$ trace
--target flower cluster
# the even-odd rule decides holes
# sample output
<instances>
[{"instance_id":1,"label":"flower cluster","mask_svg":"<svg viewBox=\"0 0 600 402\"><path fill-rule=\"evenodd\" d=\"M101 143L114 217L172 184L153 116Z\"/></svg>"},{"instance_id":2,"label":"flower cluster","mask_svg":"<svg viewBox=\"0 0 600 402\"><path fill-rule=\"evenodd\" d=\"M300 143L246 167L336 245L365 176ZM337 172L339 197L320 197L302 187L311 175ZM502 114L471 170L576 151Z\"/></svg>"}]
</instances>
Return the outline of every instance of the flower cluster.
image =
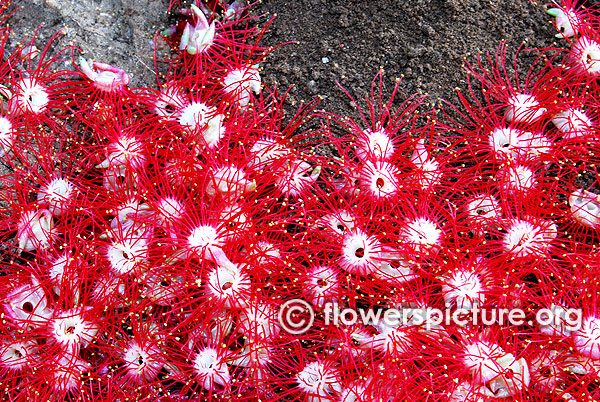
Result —
<instances>
[{"instance_id":1,"label":"flower cluster","mask_svg":"<svg viewBox=\"0 0 600 402\"><path fill-rule=\"evenodd\" d=\"M198 5L182 11L180 24L163 32L173 51L160 90L129 88L130 76L117 67L81 58L76 72L56 69L65 52L49 57L50 44L40 53L30 43L3 57L0 67L0 158L0 297L2 324L0 331L0 391L10 401L203 401L207 400L336 402L405 400L462 402L517 401L594 401L600 399L600 282L600 235L599 128L600 18L568 2L550 10L566 48L545 48L524 78L512 71L503 45L495 55L468 66L470 94L459 94L462 105L429 112L421 96L398 102L399 79L386 99L383 73L377 74L364 108L357 100L357 120L315 111L316 102L305 105L293 116L285 115L284 94L261 84L260 65L269 51L258 44L263 32L237 0L217 11ZM460 319L482 310L521 309L526 319L520 323L447 321L432 325L405 312L436 310ZM397 322L330 322L331 304L356 311L405 311ZM313 324L302 331L288 331L280 306L300 298L312 307L290 318ZM581 311L579 326L568 325L567 311ZM308 118L322 122L317 130L303 131ZM322 143L334 152L320 157ZM2 27L2 50L10 31Z\"/></svg>"}]
</instances>

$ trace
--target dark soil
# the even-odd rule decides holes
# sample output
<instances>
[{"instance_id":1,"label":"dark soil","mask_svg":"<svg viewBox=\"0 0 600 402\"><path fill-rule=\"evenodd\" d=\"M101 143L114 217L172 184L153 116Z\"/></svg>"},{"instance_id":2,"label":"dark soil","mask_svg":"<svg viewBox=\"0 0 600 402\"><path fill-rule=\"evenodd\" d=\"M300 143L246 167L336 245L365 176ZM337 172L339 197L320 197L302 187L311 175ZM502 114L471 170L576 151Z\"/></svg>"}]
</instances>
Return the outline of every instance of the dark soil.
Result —
<instances>
[{"instance_id":1,"label":"dark soil","mask_svg":"<svg viewBox=\"0 0 600 402\"><path fill-rule=\"evenodd\" d=\"M495 53L502 41L506 42L510 60L519 46L527 48L542 48L552 44L556 32L543 6L524 0L421 0L407 1L389 0L355 1L333 0L265 0L256 7L256 12L276 17L263 43L272 46L291 41L296 42L275 50L264 65L263 79L269 86L278 83L283 89L294 84L289 101L292 105L319 96L324 99L319 107L340 115L354 115L352 104L337 83L361 101L369 91L374 76L380 68L384 69L386 86L391 89L397 77L402 77L401 91L404 98L416 92L428 93L430 102L437 103L442 98L456 103L455 88L466 89L466 74L462 67L465 60L475 63L479 54ZM522 75L530 68L524 60Z\"/></svg>"}]
</instances>

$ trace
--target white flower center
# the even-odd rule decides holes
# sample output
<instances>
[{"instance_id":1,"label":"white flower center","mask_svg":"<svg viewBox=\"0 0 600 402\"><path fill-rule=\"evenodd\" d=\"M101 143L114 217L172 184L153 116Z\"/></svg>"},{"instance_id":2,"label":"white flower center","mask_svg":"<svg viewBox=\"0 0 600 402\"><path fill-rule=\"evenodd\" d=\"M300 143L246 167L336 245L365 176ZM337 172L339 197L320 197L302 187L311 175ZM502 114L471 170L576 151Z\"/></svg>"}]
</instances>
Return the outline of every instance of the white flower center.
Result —
<instances>
[{"instance_id":1,"label":"white flower center","mask_svg":"<svg viewBox=\"0 0 600 402\"><path fill-rule=\"evenodd\" d=\"M193 363L193 367L196 374L200 377L200 381L204 389L211 391L215 390L214 384L217 384L224 387L229 383L231 379L228 366L222 359L216 349L210 347L206 347L195 356Z\"/></svg>"},{"instance_id":2,"label":"white flower center","mask_svg":"<svg viewBox=\"0 0 600 402\"><path fill-rule=\"evenodd\" d=\"M522 257L539 256L545 254L552 241L557 235L557 229L555 224L551 223L547 223L543 226L523 220L515 219L502 239L505 250L509 253L517 257Z\"/></svg>"},{"instance_id":3,"label":"white flower center","mask_svg":"<svg viewBox=\"0 0 600 402\"><path fill-rule=\"evenodd\" d=\"M300 388L310 396L317 400L323 400L320 397L328 398L324 400L331 400L334 393L341 393L342 389L337 373L334 369L325 367L322 363L316 362L311 362L304 367L296 376L296 380Z\"/></svg>"},{"instance_id":4,"label":"white flower center","mask_svg":"<svg viewBox=\"0 0 600 402\"><path fill-rule=\"evenodd\" d=\"M500 346L483 341L479 341L466 346L463 358L463 362L477 383L485 383L491 380L501 374L501 369L496 361L506 354Z\"/></svg>"},{"instance_id":5,"label":"white flower center","mask_svg":"<svg viewBox=\"0 0 600 402\"><path fill-rule=\"evenodd\" d=\"M210 250L212 248L220 248L222 244L218 237L218 233L216 229L209 225L200 225L193 230L187 240L189 246L195 250L199 255L203 255L206 250Z\"/></svg>"},{"instance_id":6,"label":"white flower center","mask_svg":"<svg viewBox=\"0 0 600 402\"><path fill-rule=\"evenodd\" d=\"M520 138L524 133L520 130L508 127L510 128L497 128L492 131L489 137L489 142L494 153L508 157L514 157L518 156L518 148L520 144Z\"/></svg>"},{"instance_id":7,"label":"white flower center","mask_svg":"<svg viewBox=\"0 0 600 402\"><path fill-rule=\"evenodd\" d=\"M505 114L505 119L508 123L512 122L530 124L534 123L542 117L546 110L540 106L539 102L534 95L522 94L516 94L507 101L508 105Z\"/></svg>"},{"instance_id":8,"label":"white flower center","mask_svg":"<svg viewBox=\"0 0 600 402\"><path fill-rule=\"evenodd\" d=\"M390 137L384 130L381 129L376 131L366 130L358 135L356 142L356 156L363 162L374 161L372 162L381 161L386 161L390 159L394 152L394 145Z\"/></svg>"},{"instance_id":9,"label":"white flower center","mask_svg":"<svg viewBox=\"0 0 600 402\"><path fill-rule=\"evenodd\" d=\"M396 194L399 188L399 182L397 178L399 171L395 166L387 162L366 162L360 172L360 180L361 188L365 191L377 198L383 198L390 197Z\"/></svg>"},{"instance_id":10,"label":"white flower center","mask_svg":"<svg viewBox=\"0 0 600 402\"><path fill-rule=\"evenodd\" d=\"M321 172L321 168L317 166L310 173L311 165L304 161L300 160L295 160L288 163L277 172L276 179L276 183L279 189L285 194L289 196L296 197L301 196L307 189L311 185L316 181Z\"/></svg>"},{"instance_id":11,"label":"white flower center","mask_svg":"<svg viewBox=\"0 0 600 402\"><path fill-rule=\"evenodd\" d=\"M15 132L13 130L12 123L6 117L0 116L0 157L5 156L7 152L13 148L15 142L16 136Z\"/></svg>"},{"instance_id":12,"label":"white flower center","mask_svg":"<svg viewBox=\"0 0 600 402\"><path fill-rule=\"evenodd\" d=\"M30 364L34 362L33 358L38 346L35 342L31 340L21 341L0 345L0 365L12 370L18 371L27 368Z\"/></svg>"},{"instance_id":13,"label":"white flower center","mask_svg":"<svg viewBox=\"0 0 600 402\"><path fill-rule=\"evenodd\" d=\"M358 228L350 232L345 233L342 246L340 264L342 268L351 273L362 275L368 275L374 272L380 264L379 255L381 251L381 246L378 240L372 236L369 236Z\"/></svg>"},{"instance_id":14,"label":"white flower center","mask_svg":"<svg viewBox=\"0 0 600 402\"><path fill-rule=\"evenodd\" d=\"M198 127L202 127L207 124L209 119L209 115L212 115L215 111L214 109L208 106L203 103L196 102L190 104L182 111L179 119L179 123L183 126L187 126L196 128Z\"/></svg>"},{"instance_id":15,"label":"white flower center","mask_svg":"<svg viewBox=\"0 0 600 402\"><path fill-rule=\"evenodd\" d=\"M480 195L477 195L471 198L466 207L466 212L469 220L479 226L488 224L495 221L499 221L501 218L501 210L498 202L493 195L484 194Z\"/></svg>"},{"instance_id":16,"label":"white flower center","mask_svg":"<svg viewBox=\"0 0 600 402\"><path fill-rule=\"evenodd\" d=\"M563 139L584 139L593 134L593 129L594 123L582 109L570 109L557 113L551 120L552 122L563 135Z\"/></svg>"},{"instance_id":17,"label":"white flower center","mask_svg":"<svg viewBox=\"0 0 600 402\"><path fill-rule=\"evenodd\" d=\"M247 336L254 341L267 340L276 335L280 332L280 328L277 323L277 312L271 307L262 303L255 303L250 305L240 312L237 331Z\"/></svg>"},{"instance_id":18,"label":"white flower center","mask_svg":"<svg viewBox=\"0 0 600 402\"><path fill-rule=\"evenodd\" d=\"M252 91L256 94L260 93L261 89L261 78L259 74L257 66L253 66L240 69L237 69L229 72L224 79L224 89L226 93L232 95L235 102L240 106L246 106L249 102Z\"/></svg>"},{"instance_id":19,"label":"white flower center","mask_svg":"<svg viewBox=\"0 0 600 402\"><path fill-rule=\"evenodd\" d=\"M341 287L339 281L336 271L326 266L317 266L309 270L304 281L304 287L311 302L312 303L317 306L323 306L328 301L337 296Z\"/></svg>"},{"instance_id":20,"label":"white flower center","mask_svg":"<svg viewBox=\"0 0 600 402\"><path fill-rule=\"evenodd\" d=\"M31 251L41 248L46 248L50 246L56 234L54 227L54 222L50 210L44 209L42 210L36 210L23 213L18 223L17 232L17 236L20 250Z\"/></svg>"},{"instance_id":21,"label":"white flower center","mask_svg":"<svg viewBox=\"0 0 600 402\"><path fill-rule=\"evenodd\" d=\"M594 75L600 74L600 45L595 41L587 37L582 35L575 43L571 51L574 60L583 70L589 74Z\"/></svg>"},{"instance_id":22,"label":"white flower center","mask_svg":"<svg viewBox=\"0 0 600 402\"><path fill-rule=\"evenodd\" d=\"M17 324L28 324L38 325L47 321L52 311L48 309L47 298L43 290L37 286L29 285L24 285L15 289L7 295L6 300L5 307L8 312L9 316L17 321Z\"/></svg>"},{"instance_id":23,"label":"white flower center","mask_svg":"<svg viewBox=\"0 0 600 402\"><path fill-rule=\"evenodd\" d=\"M163 365L159 357L161 352L156 346L147 346L143 347L135 342L131 342L125 352L123 358L125 364L124 366L130 376L140 377L146 380L150 380L156 377Z\"/></svg>"},{"instance_id":24,"label":"white flower center","mask_svg":"<svg viewBox=\"0 0 600 402\"><path fill-rule=\"evenodd\" d=\"M319 228L327 228L333 232L338 235L343 235L346 231L355 229L355 218L349 212L345 210L341 210L341 211L323 216L318 222Z\"/></svg>"},{"instance_id":25,"label":"white flower center","mask_svg":"<svg viewBox=\"0 0 600 402\"><path fill-rule=\"evenodd\" d=\"M207 291L209 298L215 297L217 301L222 302L226 308L241 308L246 306L246 299L250 297L252 285L249 277L235 264L230 267L218 266L210 271L208 278Z\"/></svg>"},{"instance_id":26,"label":"white flower center","mask_svg":"<svg viewBox=\"0 0 600 402\"><path fill-rule=\"evenodd\" d=\"M571 194L569 198L569 203L571 212L574 219L583 225L594 228L600 224L600 199L597 195L586 190L578 189Z\"/></svg>"},{"instance_id":27,"label":"white flower center","mask_svg":"<svg viewBox=\"0 0 600 402\"><path fill-rule=\"evenodd\" d=\"M37 197L39 201L46 203L50 212L55 216L59 216L63 214L68 207L69 202L74 194L74 186L68 180L60 178L55 178L49 183L40 188Z\"/></svg>"},{"instance_id":28,"label":"white flower center","mask_svg":"<svg viewBox=\"0 0 600 402\"><path fill-rule=\"evenodd\" d=\"M59 317L53 319L52 324L53 334L57 342L62 345L72 348L80 345L86 347L94 338L98 331L98 326L84 320L81 315L81 311L74 310L58 313Z\"/></svg>"},{"instance_id":29,"label":"white flower center","mask_svg":"<svg viewBox=\"0 0 600 402\"><path fill-rule=\"evenodd\" d=\"M383 353L393 354L409 352L409 349L413 343L413 342L410 332L410 327L401 325L395 326L389 326L382 322L380 322L376 327L378 332L375 336L369 337L359 341Z\"/></svg>"},{"instance_id":30,"label":"white flower center","mask_svg":"<svg viewBox=\"0 0 600 402\"><path fill-rule=\"evenodd\" d=\"M110 264L114 271L121 275L132 274L137 274L140 269L145 268L145 266L149 256L149 247L148 242L145 238L139 237L128 236L114 242L109 246L107 254Z\"/></svg>"},{"instance_id":31,"label":"white flower center","mask_svg":"<svg viewBox=\"0 0 600 402\"><path fill-rule=\"evenodd\" d=\"M100 164L96 167L105 169L110 168L118 168L123 167L127 169L141 169L145 167L147 163L147 155L146 157L143 144L139 139L129 135L124 135L107 147L107 158Z\"/></svg>"},{"instance_id":32,"label":"white flower center","mask_svg":"<svg viewBox=\"0 0 600 402\"><path fill-rule=\"evenodd\" d=\"M414 247L417 252L438 252L443 238L443 233L434 222L426 218L417 218L401 229L400 234L406 241Z\"/></svg>"},{"instance_id":33,"label":"white flower center","mask_svg":"<svg viewBox=\"0 0 600 402\"><path fill-rule=\"evenodd\" d=\"M49 102L49 97L47 89L32 78L25 78L20 82L18 95L17 96L18 107L22 113L27 112L37 114L44 112Z\"/></svg>"},{"instance_id":34,"label":"white flower center","mask_svg":"<svg viewBox=\"0 0 600 402\"><path fill-rule=\"evenodd\" d=\"M501 182L501 187L506 190L509 194L522 193L526 193L537 186L537 180L535 174L530 168L522 165L509 165L497 172L496 179Z\"/></svg>"},{"instance_id":35,"label":"white flower center","mask_svg":"<svg viewBox=\"0 0 600 402\"><path fill-rule=\"evenodd\" d=\"M594 359L600 359L600 318L593 316L591 317L586 317L583 321L580 328L573 333L573 337L576 348L581 354Z\"/></svg>"},{"instance_id":36,"label":"white flower center","mask_svg":"<svg viewBox=\"0 0 600 402\"><path fill-rule=\"evenodd\" d=\"M258 140L251 148L250 151L254 158L248 162L248 166L257 169L261 169L269 167L273 165L286 156L290 154L290 150L288 149L277 141L273 139L266 138Z\"/></svg>"},{"instance_id":37,"label":"white flower center","mask_svg":"<svg viewBox=\"0 0 600 402\"><path fill-rule=\"evenodd\" d=\"M229 199L236 199L245 193L254 190L256 183L247 179L244 171L233 166L226 166L218 169L214 174L207 186L206 191L209 196L213 197L218 194Z\"/></svg>"},{"instance_id":38,"label":"white flower center","mask_svg":"<svg viewBox=\"0 0 600 402\"><path fill-rule=\"evenodd\" d=\"M474 305L480 305L485 301L485 296L483 293L483 286L479 277L475 272L464 270L457 270L446 279L442 285L442 288L444 299L447 305L455 305L459 309L472 309Z\"/></svg>"},{"instance_id":39,"label":"white flower center","mask_svg":"<svg viewBox=\"0 0 600 402\"><path fill-rule=\"evenodd\" d=\"M402 253L388 246L383 246L380 255L381 262L375 273L377 277L385 280L389 283L404 283L412 280L417 277L413 270L413 263Z\"/></svg>"},{"instance_id":40,"label":"white flower center","mask_svg":"<svg viewBox=\"0 0 600 402\"><path fill-rule=\"evenodd\" d=\"M170 86L162 91L154 102L154 111L160 116L167 118L172 119L175 113L184 108L184 106L187 102L187 98L183 95L182 90L174 86Z\"/></svg>"}]
</instances>

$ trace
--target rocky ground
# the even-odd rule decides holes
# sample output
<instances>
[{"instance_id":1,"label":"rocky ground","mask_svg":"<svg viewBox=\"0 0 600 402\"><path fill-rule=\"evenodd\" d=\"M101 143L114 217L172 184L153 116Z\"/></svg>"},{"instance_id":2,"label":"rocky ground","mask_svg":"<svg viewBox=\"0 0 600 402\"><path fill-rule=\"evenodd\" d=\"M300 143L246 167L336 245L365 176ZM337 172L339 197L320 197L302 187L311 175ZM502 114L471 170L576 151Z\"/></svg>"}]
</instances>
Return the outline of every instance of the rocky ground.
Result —
<instances>
[{"instance_id":1,"label":"rocky ground","mask_svg":"<svg viewBox=\"0 0 600 402\"><path fill-rule=\"evenodd\" d=\"M72 43L82 52L85 57L115 65L127 71L132 79L131 86L149 86L156 85L154 70L154 37L156 32L168 26L167 8L169 0L14 0L11 8L14 12L8 23L16 33L8 45L14 46L18 40L25 42L24 37L30 39L38 29L37 47L42 48L49 38L60 30L64 35L58 39L53 47L58 50ZM66 57L68 65L70 57Z\"/></svg>"},{"instance_id":2,"label":"rocky ground","mask_svg":"<svg viewBox=\"0 0 600 402\"><path fill-rule=\"evenodd\" d=\"M293 85L288 101L289 107L296 107L300 101L308 101L318 96L323 98L320 107L337 114L352 115L353 107L337 83L360 100L365 96L377 71L382 67L385 72L385 85L391 88L396 77L403 77L400 99L416 92L429 93L432 104L442 99L455 101L455 88L466 88L466 76L462 67L464 59L474 62L480 53L495 52L504 40L511 58L518 47L538 48L552 44L554 30L542 5L525 0L357 0L264 0L253 8L254 15L261 15L261 23L274 16L274 20L263 43L271 46L290 43L273 51L263 66L262 78L267 85L278 84L282 89ZM18 39L32 36L39 26L37 46L42 47L45 41L60 29L64 34L54 46L58 48L72 42L83 51L86 57L116 65L130 73L133 86L155 86L154 39L156 32L167 27L174 18L167 15L168 0L15 0L10 24L15 33L10 45L14 46ZM524 59L522 75L528 69Z\"/></svg>"}]
</instances>

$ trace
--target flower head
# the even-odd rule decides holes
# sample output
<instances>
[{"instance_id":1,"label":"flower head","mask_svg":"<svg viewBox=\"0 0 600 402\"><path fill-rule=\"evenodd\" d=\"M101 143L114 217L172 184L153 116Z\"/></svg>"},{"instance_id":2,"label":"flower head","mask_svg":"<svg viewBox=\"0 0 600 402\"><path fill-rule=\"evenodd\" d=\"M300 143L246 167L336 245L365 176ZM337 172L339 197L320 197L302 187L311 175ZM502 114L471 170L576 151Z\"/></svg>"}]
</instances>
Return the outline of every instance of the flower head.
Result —
<instances>
[{"instance_id":1,"label":"flower head","mask_svg":"<svg viewBox=\"0 0 600 402\"><path fill-rule=\"evenodd\" d=\"M546 255L551 244L557 235L557 226L552 222L534 222L526 220L514 219L510 223L502 240L503 246L506 252L515 257L538 257Z\"/></svg>"},{"instance_id":2,"label":"flower head","mask_svg":"<svg viewBox=\"0 0 600 402\"><path fill-rule=\"evenodd\" d=\"M200 225L193 228L186 240L185 249L182 257L190 257L202 260L206 259L206 260L227 266L232 266L231 262L222 249L225 240L220 230L211 225Z\"/></svg>"},{"instance_id":3,"label":"flower head","mask_svg":"<svg viewBox=\"0 0 600 402\"><path fill-rule=\"evenodd\" d=\"M571 48L569 56L574 70L578 72L582 72L589 75L594 76L600 75L600 44L595 40L584 35L580 35Z\"/></svg>"},{"instance_id":4,"label":"flower head","mask_svg":"<svg viewBox=\"0 0 600 402\"><path fill-rule=\"evenodd\" d=\"M84 312L88 309L78 308L67 311L55 311L53 317L49 323L50 328L54 341L67 351L73 355L78 355L80 347L85 349L94 339L99 329L97 324L84 317Z\"/></svg>"},{"instance_id":5,"label":"flower head","mask_svg":"<svg viewBox=\"0 0 600 402\"><path fill-rule=\"evenodd\" d=\"M12 150L16 140L17 135L10 120L4 116L0 116L0 158L7 156L8 152Z\"/></svg>"},{"instance_id":6,"label":"flower head","mask_svg":"<svg viewBox=\"0 0 600 402\"><path fill-rule=\"evenodd\" d=\"M368 129L359 133L356 140L356 156L364 163L371 161L372 162L381 162L390 160L395 151L395 146L389 134L385 130L381 129L373 131Z\"/></svg>"},{"instance_id":7,"label":"flower head","mask_svg":"<svg viewBox=\"0 0 600 402\"><path fill-rule=\"evenodd\" d=\"M303 283L303 288L305 292L305 296L314 306L323 307L327 301L328 302L336 301L340 298L342 289L337 270L324 266L316 266L309 269L304 276Z\"/></svg>"},{"instance_id":8,"label":"flower head","mask_svg":"<svg viewBox=\"0 0 600 402\"><path fill-rule=\"evenodd\" d=\"M225 308L244 308L247 304L247 300L251 295L252 285L249 275L242 268L235 264L228 266L222 266L218 265L209 272L206 289L207 297L212 300L215 299L218 303L222 303Z\"/></svg>"},{"instance_id":9,"label":"flower head","mask_svg":"<svg viewBox=\"0 0 600 402\"><path fill-rule=\"evenodd\" d=\"M161 349L152 341L137 342L132 340L127 346L123 352L121 357L124 363L124 368L127 376L134 379L138 383L154 379L159 373L164 364L164 360Z\"/></svg>"},{"instance_id":10,"label":"flower head","mask_svg":"<svg viewBox=\"0 0 600 402\"><path fill-rule=\"evenodd\" d=\"M196 17L197 21L195 26L187 22L180 40L179 50L184 50L191 55L200 54L209 48L213 43L216 28L215 21L209 24L207 19L203 12L198 7L191 3L191 9Z\"/></svg>"},{"instance_id":11,"label":"flower head","mask_svg":"<svg viewBox=\"0 0 600 402\"><path fill-rule=\"evenodd\" d=\"M600 359L600 318L591 315L584 318L579 329L575 330L572 335L575 346L580 353L594 359Z\"/></svg>"},{"instance_id":12,"label":"flower head","mask_svg":"<svg viewBox=\"0 0 600 402\"><path fill-rule=\"evenodd\" d=\"M474 383L485 386L490 394L497 397L503 398L519 394L530 382L530 378L528 365L524 358L518 359L511 353L506 353L499 345L483 340L476 340L466 345L462 359L464 364L468 369Z\"/></svg>"},{"instance_id":13,"label":"flower head","mask_svg":"<svg viewBox=\"0 0 600 402\"><path fill-rule=\"evenodd\" d=\"M287 162L281 169L276 172L276 184L280 191L287 196L296 197L301 197L307 193L307 192L316 181L320 174L321 170L320 166L312 167L308 162L298 159Z\"/></svg>"},{"instance_id":14,"label":"flower head","mask_svg":"<svg viewBox=\"0 0 600 402\"><path fill-rule=\"evenodd\" d=\"M520 159L525 160L530 160L543 154L549 153L552 143L543 135L521 130L513 127L498 127L491 132L489 138L489 143L492 150L497 157L502 160Z\"/></svg>"},{"instance_id":15,"label":"flower head","mask_svg":"<svg viewBox=\"0 0 600 402\"><path fill-rule=\"evenodd\" d=\"M247 179L246 174L243 170L231 165L216 169L209 181L205 192L213 199L217 194L226 199L233 200L238 199L244 194L253 191L256 187L256 182Z\"/></svg>"},{"instance_id":16,"label":"flower head","mask_svg":"<svg viewBox=\"0 0 600 402\"><path fill-rule=\"evenodd\" d=\"M108 145L106 151L106 158L96 167L104 169L123 167L126 169L131 169L138 170L142 169L147 165L148 159L143 142L135 135L131 134L126 134L120 136L113 142Z\"/></svg>"},{"instance_id":17,"label":"flower head","mask_svg":"<svg viewBox=\"0 0 600 402\"><path fill-rule=\"evenodd\" d=\"M238 106L243 107L247 105L250 101L252 93L259 94L261 90L261 78L259 74L258 65L239 68L231 71L225 76L223 83L225 93L229 95Z\"/></svg>"},{"instance_id":18,"label":"flower head","mask_svg":"<svg viewBox=\"0 0 600 402\"><path fill-rule=\"evenodd\" d=\"M380 242L373 236L369 235L357 228L353 230L345 233L342 242L341 254L338 260L341 267L350 273L361 275L369 275L376 271L380 263L380 254L382 250Z\"/></svg>"},{"instance_id":19,"label":"flower head","mask_svg":"<svg viewBox=\"0 0 600 402\"><path fill-rule=\"evenodd\" d=\"M53 257L48 260L48 278L50 279L54 293L60 296L62 291L71 292L78 298L80 279L80 272L85 273L89 268L86 261L79 257L75 257L69 253L65 252L56 257Z\"/></svg>"},{"instance_id":20,"label":"flower head","mask_svg":"<svg viewBox=\"0 0 600 402\"><path fill-rule=\"evenodd\" d=\"M193 370L198 377L202 387L206 390L211 391L216 391L216 385L223 387L227 387L231 381L231 377L228 365L226 363L222 352L212 347L205 347L194 356L193 363Z\"/></svg>"},{"instance_id":21,"label":"flower head","mask_svg":"<svg viewBox=\"0 0 600 402\"><path fill-rule=\"evenodd\" d=\"M547 13L555 18L555 25L559 32L555 36L558 38L569 38L575 36L579 30L583 22L579 16L574 9L568 8L558 8L554 7L547 10Z\"/></svg>"},{"instance_id":22,"label":"flower head","mask_svg":"<svg viewBox=\"0 0 600 402\"><path fill-rule=\"evenodd\" d=\"M444 300L447 305L454 305L459 309L471 310L475 306L481 306L485 300L485 295L483 291L483 284L478 274L474 272L465 270L457 270L444 278L442 285L442 291L444 295Z\"/></svg>"},{"instance_id":23,"label":"flower head","mask_svg":"<svg viewBox=\"0 0 600 402\"><path fill-rule=\"evenodd\" d=\"M53 179L48 183L40 188L37 198L39 203L47 207L54 217L60 216L68 210L72 206L73 198L75 194L75 187L69 180L58 177Z\"/></svg>"},{"instance_id":24,"label":"flower head","mask_svg":"<svg viewBox=\"0 0 600 402\"><path fill-rule=\"evenodd\" d=\"M216 147L220 141L224 133L223 122L224 116L219 113L215 107L207 105L201 102L193 102L188 105L179 111L178 116L178 122L183 128L187 138L193 143L196 154L200 154L204 148L210 149Z\"/></svg>"},{"instance_id":25,"label":"flower head","mask_svg":"<svg viewBox=\"0 0 600 402\"><path fill-rule=\"evenodd\" d=\"M360 189L366 194L370 195L373 199L378 200L389 199L399 192L400 188L400 183L398 177L399 173L400 173L398 168L392 164L387 162L366 162L363 166L359 173L360 177Z\"/></svg>"},{"instance_id":26,"label":"flower head","mask_svg":"<svg viewBox=\"0 0 600 402\"><path fill-rule=\"evenodd\" d=\"M410 159L415 168L414 175L415 180L421 189L430 189L439 184L443 174L440 163L430 155L432 153L427 148L423 139L422 138L418 140Z\"/></svg>"},{"instance_id":27,"label":"flower head","mask_svg":"<svg viewBox=\"0 0 600 402\"><path fill-rule=\"evenodd\" d=\"M487 230L495 225L498 225L502 219L502 210L496 198L490 194L479 194L468 198L468 201L465 207L466 215L466 219L469 226L476 234L481 235Z\"/></svg>"},{"instance_id":28,"label":"flower head","mask_svg":"<svg viewBox=\"0 0 600 402\"><path fill-rule=\"evenodd\" d=\"M554 115L551 120L556 127L566 140L584 140L592 136L595 124L584 110L576 108L569 108Z\"/></svg>"},{"instance_id":29,"label":"flower head","mask_svg":"<svg viewBox=\"0 0 600 402\"><path fill-rule=\"evenodd\" d=\"M40 345L31 339L25 340L14 340L6 339L0 346L0 366L4 367L12 371L19 371L31 368L35 363L38 357L37 357L36 353Z\"/></svg>"},{"instance_id":30,"label":"flower head","mask_svg":"<svg viewBox=\"0 0 600 402\"><path fill-rule=\"evenodd\" d=\"M35 115L39 115L45 112L50 102L50 96L48 88L40 83L34 78L28 77L30 78L24 78L17 82L13 88L15 93L10 101L10 107L13 113L18 114L16 115L30 113Z\"/></svg>"},{"instance_id":31,"label":"flower head","mask_svg":"<svg viewBox=\"0 0 600 402\"><path fill-rule=\"evenodd\" d=\"M572 216L576 221L585 226L596 228L600 225L600 198L595 194L583 189L577 189L571 193L568 200Z\"/></svg>"},{"instance_id":32,"label":"flower head","mask_svg":"<svg viewBox=\"0 0 600 402\"><path fill-rule=\"evenodd\" d=\"M413 263L410 259L410 257L389 246L383 246L380 255L381 263L374 273L375 276L389 283L393 284L404 283L412 280L418 277L413 270Z\"/></svg>"},{"instance_id":33,"label":"flower head","mask_svg":"<svg viewBox=\"0 0 600 402\"><path fill-rule=\"evenodd\" d=\"M49 210L45 209L34 210L23 213L17 225L17 236L19 249L26 251L31 251L43 248L47 248L51 246L58 234L58 232L54 225L52 214Z\"/></svg>"},{"instance_id":34,"label":"flower head","mask_svg":"<svg viewBox=\"0 0 600 402\"><path fill-rule=\"evenodd\" d=\"M331 367L327 367L323 362L314 361L305 365L296 376L296 381L300 390L307 394L310 400L321 401L333 401L332 397L342 392L342 388L337 370Z\"/></svg>"},{"instance_id":35,"label":"flower head","mask_svg":"<svg viewBox=\"0 0 600 402\"><path fill-rule=\"evenodd\" d=\"M49 305L47 296L42 288L36 283L19 286L9 292L6 296L6 300L4 303L4 309L7 314L19 327L26 328L30 326L38 327L46 323L53 313L50 305Z\"/></svg>"},{"instance_id":36,"label":"flower head","mask_svg":"<svg viewBox=\"0 0 600 402\"><path fill-rule=\"evenodd\" d=\"M526 195L538 186L538 181L535 172L528 166L520 164L514 164L510 163L503 166L496 174L496 179L499 183L502 190L509 195Z\"/></svg>"},{"instance_id":37,"label":"flower head","mask_svg":"<svg viewBox=\"0 0 600 402\"><path fill-rule=\"evenodd\" d=\"M542 107L535 95L531 94L517 93L506 101L508 105L504 117L507 122L521 123L530 125L536 122L542 118L546 112L546 108Z\"/></svg>"},{"instance_id":38,"label":"flower head","mask_svg":"<svg viewBox=\"0 0 600 402\"><path fill-rule=\"evenodd\" d=\"M402 227L399 234L402 239L416 252L425 254L432 253L437 253L440 249L444 236L443 232L433 220L423 217L419 217L409 222Z\"/></svg>"},{"instance_id":39,"label":"flower head","mask_svg":"<svg viewBox=\"0 0 600 402\"><path fill-rule=\"evenodd\" d=\"M271 340L278 335L281 329L278 323L277 312L271 305L259 302L252 302L239 313L238 320L238 331L247 336L254 341L258 341Z\"/></svg>"},{"instance_id":40,"label":"flower head","mask_svg":"<svg viewBox=\"0 0 600 402\"><path fill-rule=\"evenodd\" d=\"M143 235L132 233L126 234L115 239L107 248L106 256L110 264L111 269L118 275L132 275L137 276L148 268L149 246L149 240Z\"/></svg>"},{"instance_id":41,"label":"flower head","mask_svg":"<svg viewBox=\"0 0 600 402\"><path fill-rule=\"evenodd\" d=\"M88 79L92 81L95 87L105 92L115 92L128 85L130 81L128 74L124 71L116 67L103 63L91 61L86 61L84 57L80 57L80 66L82 71Z\"/></svg>"},{"instance_id":42,"label":"flower head","mask_svg":"<svg viewBox=\"0 0 600 402\"><path fill-rule=\"evenodd\" d=\"M291 154L291 150L281 143L277 139L265 138L257 140L250 149L251 158L248 163L248 167L253 169L260 170L267 168L276 168L282 160Z\"/></svg>"}]
</instances>

